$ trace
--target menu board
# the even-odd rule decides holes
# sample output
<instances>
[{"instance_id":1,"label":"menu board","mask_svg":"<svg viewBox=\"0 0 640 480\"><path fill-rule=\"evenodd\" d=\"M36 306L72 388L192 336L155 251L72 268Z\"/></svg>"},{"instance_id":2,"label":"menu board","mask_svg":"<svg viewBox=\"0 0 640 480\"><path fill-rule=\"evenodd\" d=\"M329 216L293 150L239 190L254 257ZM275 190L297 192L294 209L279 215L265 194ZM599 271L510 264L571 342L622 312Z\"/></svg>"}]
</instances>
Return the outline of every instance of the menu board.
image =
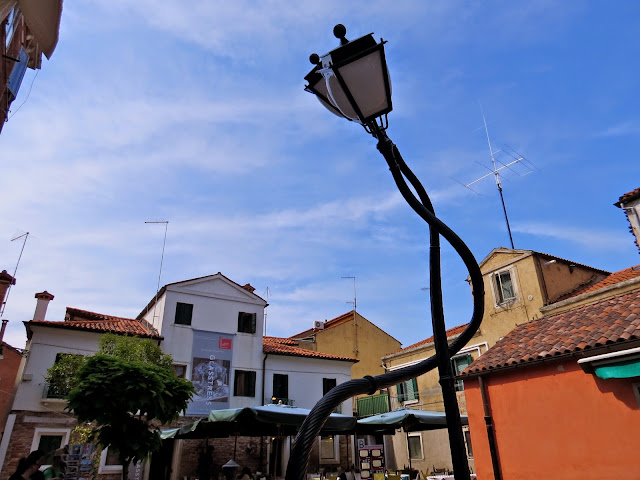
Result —
<instances>
[{"instance_id":1,"label":"menu board","mask_svg":"<svg viewBox=\"0 0 640 480\"><path fill-rule=\"evenodd\" d=\"M385 469L384 449L383 445L366 445L359 448L359 456L360 474L362 479L368 479L373 478L373 473L384 473Z\"/></svg>"}]
</instances>

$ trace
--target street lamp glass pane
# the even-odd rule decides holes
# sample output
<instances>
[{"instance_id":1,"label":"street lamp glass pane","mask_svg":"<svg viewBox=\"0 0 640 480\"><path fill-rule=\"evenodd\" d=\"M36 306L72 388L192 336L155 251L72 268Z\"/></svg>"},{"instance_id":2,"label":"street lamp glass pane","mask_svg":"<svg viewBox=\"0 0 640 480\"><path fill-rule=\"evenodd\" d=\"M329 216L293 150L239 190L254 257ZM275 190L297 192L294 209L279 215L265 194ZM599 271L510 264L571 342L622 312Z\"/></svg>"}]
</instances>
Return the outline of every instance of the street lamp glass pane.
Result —
<instances>
[{"instance_id":1,"label":"street lamp glass pane","mask_svg":"<svg viewBox=\"0 0 640 480\"><path fill-rule=\"evenodd\" d=\"M341 111L344 116L354 121L359 121L358 117L355 111L352 107L347 97L334 74L331 72L330 76L326 77L326 80L328 87L329 98L334 105Z\"/></svg>"},{"instance_id":2,"label":"street lamp glass pane","mask_svg":"<svg viewBox=\"0 0 640 480\"><path fill-rule=\"evenodd\" d=\"M319 80L315 85L311 86L314 91L319 93L322 97L316 94L316 96L322 105L335 115L341 117L340 112L336 111L335 107L326 102L324 99L325 98L329 99L329 93L327 89L326 80L321 76Z\"/></svg>"},{"instance_id":3,"label":"street lamp glass pane","mask_svg":"<svg viewBox=\"0 0 640 480\"><path fill-rule=\"evenodd\" d=\"M363 118L361 120L368 119L375 117L389 107L383 74L384 70L382 63L381 50L376 50L368 55L343 66L339 68L339 73L344 80L359 109L361 110ZM342 104L338 103L339 108L344 112Z\"/></svg>"}]
</instances>

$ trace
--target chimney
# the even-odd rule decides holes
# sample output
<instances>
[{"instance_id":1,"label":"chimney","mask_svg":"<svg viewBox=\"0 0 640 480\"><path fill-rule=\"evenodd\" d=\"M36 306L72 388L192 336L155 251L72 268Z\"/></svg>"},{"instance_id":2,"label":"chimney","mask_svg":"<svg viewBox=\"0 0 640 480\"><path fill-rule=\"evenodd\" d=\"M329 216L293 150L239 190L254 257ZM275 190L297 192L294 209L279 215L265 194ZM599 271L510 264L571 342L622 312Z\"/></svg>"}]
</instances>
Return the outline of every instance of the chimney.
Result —
<instances>
[{"instance_id":1,"label":"chimney","mask_svg":"<svg viewBox=\"0 0 640 480\"><path fill-rule=\"evenodd\" d=\"M255 289L250 283L248 283L241 287L251 293L252 293L256 290Z\"/></svg>"},{"instance_id":2,"label":"chimney","mask_svg":"<svg viewBox=\"0 0 640 480\"><path fill-rule=\"evenodd\" d=\"M44 292L39 293L35 294L35 298L37 299L37 303L35 311L33 320L45 320L46 314L47 309L49 301L53 300L54 296L45 290Z\"/></svg>"},{"instance_id":3,"label":"chimney","mask_svg":"<svg viewBox=\"0 0 640 480\"><path fill-rule=\"evenodd\" d=\"M11 285L15 285L15 278L8 274L6 270L3 270L0 274L0 309L1 311L4 304L6 295Z\"/></svg>"}]
</instances>

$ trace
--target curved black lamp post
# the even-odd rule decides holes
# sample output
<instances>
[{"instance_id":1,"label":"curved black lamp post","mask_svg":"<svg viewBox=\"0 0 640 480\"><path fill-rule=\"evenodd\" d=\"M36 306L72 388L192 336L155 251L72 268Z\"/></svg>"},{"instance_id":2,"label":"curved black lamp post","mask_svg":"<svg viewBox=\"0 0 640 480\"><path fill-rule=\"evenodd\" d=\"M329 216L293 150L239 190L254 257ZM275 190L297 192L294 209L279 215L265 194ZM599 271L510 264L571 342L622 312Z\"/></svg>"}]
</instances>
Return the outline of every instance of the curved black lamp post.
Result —
<instances>
[{"instance_id":1,"label":"curved black lamp post","mask_svg":"<svg viewBox=\"0 0 640 480\"><path fill-rule=\"evenodd\" d=\"M434 368L438 368L447 422L455 480L466 480L470 478L450 358L471 339L481 323L484 309L484 293L483 280L478 264L469 249L455 233L435 216L434 210L426 191L402 158L396 146L386 134L388 123L387 115L392 109L390 81L384 53L384 40L377 44L372 33L349 42L345 37L347 31L342 24L334 27L334 35L340 39L341 46L321 57L316 54L311 55L310 60L315 66L305 78L308 83L306 90L315 94L322 104L333 113L360 124L378 141L377 147L387 162L397 186L405 199L416 213L429 224L430 242L429 264L430 268L430 290L431 312L436 354L418 364L375 377L368 376L337 385L316 404L302 426L296 438L287 469L286 480L304 480L311 447L327 418L340 403L358 394L372 394L379 389L389 387L418 376ZM448 346L442 304L440 256L440 236L444 237L455 249L468 269L473 293L473 312L471 321L462 334ZM417 199L407 182L407 180L417 194Z\"/></svg>"}]
</instances>

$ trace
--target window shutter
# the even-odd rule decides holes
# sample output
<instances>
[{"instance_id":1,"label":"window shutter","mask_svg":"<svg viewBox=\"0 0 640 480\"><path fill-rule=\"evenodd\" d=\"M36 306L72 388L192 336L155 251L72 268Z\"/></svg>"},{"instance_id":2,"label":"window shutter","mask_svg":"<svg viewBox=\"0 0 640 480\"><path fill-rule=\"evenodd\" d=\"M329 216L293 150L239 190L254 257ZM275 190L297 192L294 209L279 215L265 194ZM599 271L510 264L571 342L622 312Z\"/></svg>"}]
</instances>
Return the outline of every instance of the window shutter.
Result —
<instances>
[{"instance_id":1,"label":"window shutter","mask_svg":"<svg viewBox=\"0 0 640 480\"><path fill-rule=\"evenodd\" d=\"M250 333L256 333L256 315L254 312L252 315L251 313L250 328Z\"/></svg>"},{"instance_id":2,"label":"window shutter","mask_svg":"<svg viewBox=\"0 0 640 480\"><path fill-rule=\"evenodd\" d=\"M255 397L255 390L256 376L256 372L251 371L253 372L247 372L249 373L248 377L248 389L247 396L254 397Z\"/></svg>"}]
</instances>

